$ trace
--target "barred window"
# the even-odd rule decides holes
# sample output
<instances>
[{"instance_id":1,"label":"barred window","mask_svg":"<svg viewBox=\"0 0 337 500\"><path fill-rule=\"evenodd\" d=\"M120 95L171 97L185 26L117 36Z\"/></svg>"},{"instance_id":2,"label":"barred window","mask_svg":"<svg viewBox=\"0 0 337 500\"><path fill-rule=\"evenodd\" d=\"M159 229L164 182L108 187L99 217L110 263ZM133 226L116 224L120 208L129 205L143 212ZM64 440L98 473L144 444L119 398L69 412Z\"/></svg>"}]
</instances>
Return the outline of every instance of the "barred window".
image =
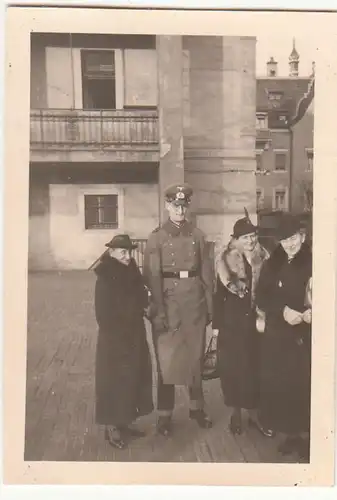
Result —
<instances>
[{"instance_id":1,"label":"barred window","mask_svg":"<svg viewBox=\"0 0 337 500\"><path fill-rule=\"evenodd\" d=\"M118 228L118 195L84 195L85 209L85 229L114 229Z\"/></svg>"}]
</instances>

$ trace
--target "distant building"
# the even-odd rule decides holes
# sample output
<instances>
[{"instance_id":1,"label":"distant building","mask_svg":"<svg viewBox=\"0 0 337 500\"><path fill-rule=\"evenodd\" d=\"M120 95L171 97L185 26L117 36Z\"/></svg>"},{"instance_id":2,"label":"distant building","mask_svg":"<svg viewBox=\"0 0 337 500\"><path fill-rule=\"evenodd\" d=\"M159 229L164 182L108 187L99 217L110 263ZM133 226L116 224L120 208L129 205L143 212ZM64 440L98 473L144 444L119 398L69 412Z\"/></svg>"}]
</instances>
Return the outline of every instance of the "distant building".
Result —
<instances>
[{"instance_id":1,"label":"distant building","mask_svg":"<svg viewBox=\"0 0 337 500\"><path fill-rule=\"evenodd\" d=\"M257 105L256 124L257 130L256 151L257 173L257 209L269 211L273 210L290 211L297 213L311 210L312 204L313 163L314 91L314 67L311 76L299 77L299 55L296 49L294 40L293 49L289 58L289 76L278 75L277 63L272 57L267 63L266 76L257 78Z\"/></svg>"},{"instance_id":2,"label":"distant building","mask_svg":"<svg viewBox=\"0 0 337 500\"><path fill-rule=\"evenodd\" d=\"M196 191L190 215L210 240L228 239L235 219L243 214L245 206L253 215L256 207L255 143L256 139L256 112L255 37L222 37L70 34L31 33L30 185L29 210L29 269L87 269L104 248L104 243L118 232L128 232L133 239L143 240L164 218L163 190L170 183L188 181Z\"/></svg>"}]
</instances>

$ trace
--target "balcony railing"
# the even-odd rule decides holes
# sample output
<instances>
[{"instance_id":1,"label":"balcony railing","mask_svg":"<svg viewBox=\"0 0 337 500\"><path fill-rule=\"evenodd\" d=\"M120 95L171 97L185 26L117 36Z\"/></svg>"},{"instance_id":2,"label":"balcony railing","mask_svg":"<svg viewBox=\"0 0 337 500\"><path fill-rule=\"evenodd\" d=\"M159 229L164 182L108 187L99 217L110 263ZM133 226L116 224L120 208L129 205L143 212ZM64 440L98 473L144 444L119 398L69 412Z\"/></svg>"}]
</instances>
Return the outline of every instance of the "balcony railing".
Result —
<instances>
[{"instance_id":1,"label":"balcony railing","mask_svg":"<svg viewBox=\"0 0 337 500\"><path fill-rule=\"evenodd\" d=\"M130 111L118 110L114 111L98 110L60 110L43 109L39 110L31 110L30 117L30 146L35 149L52 147L74 148L83 146L93 148L126 146L145 146L158 145L158 115L156 111Z\"/></svg>"}]
</instances>

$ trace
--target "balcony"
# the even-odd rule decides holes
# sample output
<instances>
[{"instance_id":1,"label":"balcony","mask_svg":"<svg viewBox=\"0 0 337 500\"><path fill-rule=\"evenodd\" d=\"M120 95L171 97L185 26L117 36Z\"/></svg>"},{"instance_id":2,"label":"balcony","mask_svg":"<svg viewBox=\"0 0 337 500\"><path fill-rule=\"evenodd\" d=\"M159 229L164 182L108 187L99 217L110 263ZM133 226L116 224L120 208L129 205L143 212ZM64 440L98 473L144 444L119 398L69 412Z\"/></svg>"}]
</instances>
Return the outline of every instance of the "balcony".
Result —
<instances>
[{"instance_id":1,"label":"balcony","mask_svg":"<svg viewBox=\"0 0 337 500\"><path fill-rule=\"evenodd\" d=\"M157 161L159 157L159 146L158 115L157 111L93 110L85 110L43 109L30 111L30 148L32 161Z\"/></svg>"}]
</instances>

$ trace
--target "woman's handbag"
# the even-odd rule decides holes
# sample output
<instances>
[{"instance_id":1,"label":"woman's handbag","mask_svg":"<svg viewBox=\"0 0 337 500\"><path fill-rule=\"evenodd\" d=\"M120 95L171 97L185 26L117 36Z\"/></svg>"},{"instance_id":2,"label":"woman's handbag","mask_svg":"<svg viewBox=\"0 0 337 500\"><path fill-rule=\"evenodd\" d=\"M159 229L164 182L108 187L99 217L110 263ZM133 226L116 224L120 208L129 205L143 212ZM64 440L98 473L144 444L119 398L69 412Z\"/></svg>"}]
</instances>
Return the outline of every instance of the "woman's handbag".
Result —
<instances>
[{"instance_id":1,"label":"woman's handbag","mask_svg":"<svg viewBox=\"0 0 337 500\"><path fill-rule=\"evenodd\" d=\"M214 379L219 378L219 375L217 365L217 348L216 344L218 338L212 335L208 344L206 351L204 355L203 361L202 380L210 380Z\"/></svg>"}]
</instances>

